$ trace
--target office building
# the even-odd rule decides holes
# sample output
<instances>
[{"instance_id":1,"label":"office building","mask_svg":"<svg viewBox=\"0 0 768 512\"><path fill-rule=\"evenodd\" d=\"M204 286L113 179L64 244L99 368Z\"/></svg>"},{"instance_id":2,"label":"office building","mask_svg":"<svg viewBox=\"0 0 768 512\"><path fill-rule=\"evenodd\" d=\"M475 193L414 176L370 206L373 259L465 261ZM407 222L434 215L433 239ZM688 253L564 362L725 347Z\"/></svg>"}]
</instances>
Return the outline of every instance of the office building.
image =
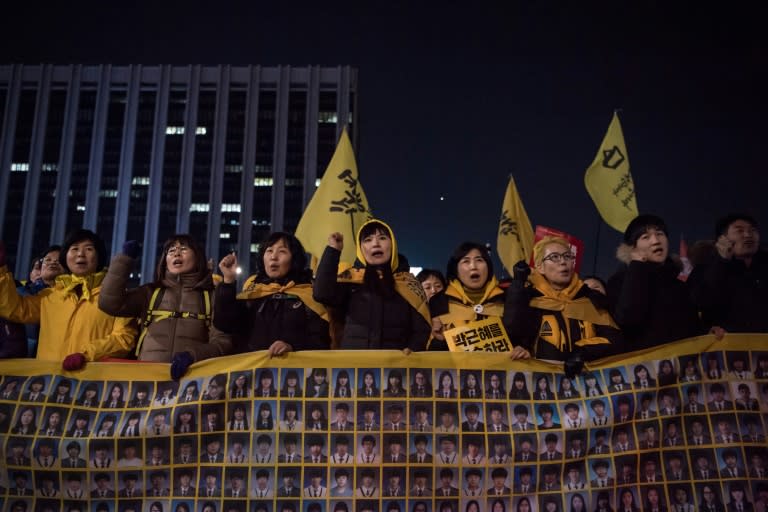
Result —
<instances>
[{"instance_id":1,"label":"office building","mask_svg":"<svg viewBox=\"0 0 768 512\"><path fill-rule=\"evenodd\" d=\"M253 269L257 244L272 230L294 230L332 155L338 135L346 123L354 145L357 140L357 70L349 67L289 66L45 65L0 65L0 237L6 244L10 263L18 279L27 277L30 260L52 243L60 243L69 230L85 226L103 236L111 253L119 252L125 240L140 240L144 246L136 278L142 282L150 280L164 239L175 233L189 232L206 247L207 254L217 262L227 251L236 250L245 273Z\"/></svg>"}]
</instances>

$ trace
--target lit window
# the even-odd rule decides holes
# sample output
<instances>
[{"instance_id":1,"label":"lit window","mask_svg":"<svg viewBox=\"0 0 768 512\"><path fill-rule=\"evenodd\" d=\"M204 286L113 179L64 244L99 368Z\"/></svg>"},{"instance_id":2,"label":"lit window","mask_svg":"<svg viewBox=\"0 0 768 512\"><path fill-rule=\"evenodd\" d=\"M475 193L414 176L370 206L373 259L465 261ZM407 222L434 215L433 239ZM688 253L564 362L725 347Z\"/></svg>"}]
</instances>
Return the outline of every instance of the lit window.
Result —
<instances>
[{"instance_id":1,"label":"lit window","mask_svg":"<svg viewBox=\"0 0 768 512\"><path fill-rule=\"evenodd\" d=\"M220 239L229 239L230 237L230 233L222 232L220 234Z\"/></svg>"},{"instance_id":2,"label":"lit window","mask_svg":"<svg viewBox=\"0 0 768 512\"><path fill-rule=\"evenodd\" d=\"M321 179L319 178L315 180L315 187L319 187L321 182Z\"/></svg>"},{"instance_id":3,"label":"lit window","mask_svg":"<svg viewBox=\"0 0 768 512\"><path fill-rule=\"evenodd\" d=\"M221 206L221 211L224 212L240 212L241 210L241 205L238 203L223 203Z\"/></svg>"},{"instance_id":4,"label":"lit window","mask_svg":"<svg viewBox=\"0 0 768 512\"><path fill-rule=\"evenodd\" d=\"M117 190L108 189L106 190L102 190L98 193L100 197L109 198L116 198L118 194Z\"/></svg>"},{"instance_id":5,"label":"lit window","mask_svg":"<svg viewBox=\"0 0 768 512\"><path fill-rule=\"evenodd\" d=\"M76 207L76 210L82 212L86 211L86 207L83 205L79 205L79 203Z\"/></svg>"},{"instance_id":6,"label":"lit window","mask_svg":"<svg viewBox=\"0 0 768 512\"><path fill-rule=\"evenodd\" d=\"M250 252L253 253L257 253L259 250L260 244L250 244Z\"/></svg>"},{"instance_id":7,"label":"lit window","mask_svg":"<svg viewBox=\"0 0 768 512\"><path fill-rule=\"evenodd\" d=\"M208 212L209 210L209 204L205 203L191 203L190 206L190 212Z\"/></svg>"},{"instance_id":8,"label":"lit window","mask_svg":"<svg viewBox=\"0 0 768 512\"><path fill-rule=\"evenodd\" d=\"M182 126L167 126L166 129L166 135L183 135L185 132L185 128ZM207 127L196 127L195 132L196 135L207 135Z\"/></svg>"},{"instance_id":9,"label":"lit window","mask_svg":"<svg viewBox=\"0 0 768 512\"><path fill-rule=\"evenodd\" d=\"M132 185L147 185L147 187L150 183L150 178L145 176L137 176L132 178Z\"/></svg>"},{"instance_id":10,"label":"lit window","mask_svg":"<svg viewBox=\"0 0 768 512\"><path fill-rule=\"evenodd\" d=\"M325 112L321 111L318 115L318 122L322 124L332 124L337 122L338 118L337 113L332 111L330 112Z\"/></svg>"},{"instance_id":11,"label":"lit window","mask_svg":"<svg viewBox=\"0 0 768 512\"><path fill-rule=\"evenodd\" d=\"M263 219L256 219L252 220L252 225L257 226L269 226L270 224L269 220Z\"/></svg>"},{"instance_id":12,"label":"lit window","mask_svg":"<svg viewBox=\"0 0 768 512\"><path fill-rule=\"evenodd\" d=\"M243 165L229 165L224 167L224 171L228 173L241 173L243 169Z\"/></svg>"},{"instance_id":13,"label":"lit window","mask_svg":"<svg viewBox=\"0 0 768 512\"><path fill-rule=\"evenodd\" d=\"M271 187L273 184L273 178L256 177L255 179L254 177L254 186L257 187Z\"/></svg>"},{"instance_id":14,"label":"lit window","mask_svg":"<svg viewBox=\"0 0 768 512\"><path fill-rule=\"evenodd\" d=\"M58 169L56 164L48 163L44 163L41 168L43 172L54 172Z\"/></svg>"},{"instance_id":15,"label":"lit window","mask_svg":"<svg viewBox=\"0 0 768 512\"><path fill-rule=\"evenodd\" d=\"M11 172L28 172L29 170L29 164L27 163L12 163L11 166Z\"/></svg>"}]
</instances>

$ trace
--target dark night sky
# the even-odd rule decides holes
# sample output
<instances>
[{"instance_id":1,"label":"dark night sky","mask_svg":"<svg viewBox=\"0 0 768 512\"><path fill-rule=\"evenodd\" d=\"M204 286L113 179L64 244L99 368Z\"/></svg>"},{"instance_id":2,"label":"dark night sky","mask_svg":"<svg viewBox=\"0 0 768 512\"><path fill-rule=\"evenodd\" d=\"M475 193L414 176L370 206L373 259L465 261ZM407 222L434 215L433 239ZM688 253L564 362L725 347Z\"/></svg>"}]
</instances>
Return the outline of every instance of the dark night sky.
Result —
<instances>
[{"instance_id":1,"label":"dark night sky","mask_svg":"<svg viewBox=\"0 0 768 512\"><path fill-rule=\"evenodd\" d=\"M359 68L359 166L363 185L375 214L393 224L400 246L414 265L443 267L452 248L466 239L495 243L497 223L508 174L513 172L532 222L562 229L585 239L590 272L598 215L584 188L582 175L594 156L614 109L619 107L641 212L654 212L666 218L674 248L683 232L689 241L710 236L715 217L732 210L752 211L763 223L768 222L767 182L761 146L765 148L768 80L765 33L758 4L730 3L727 11L673 2L505 2L503 7L452 2L415 7L406 2L339 4L314 1L308 8L293 2L210 3L205 10L182 3L154 2L143 7L73 8L70 1L43 9L30 3L15 7L0 20L0 61L29 63L256 64L269 65L348 64ZM603 223L598 272L607 276L614 268L613 252L621 236Z\"/></svg>"}]
</instances>

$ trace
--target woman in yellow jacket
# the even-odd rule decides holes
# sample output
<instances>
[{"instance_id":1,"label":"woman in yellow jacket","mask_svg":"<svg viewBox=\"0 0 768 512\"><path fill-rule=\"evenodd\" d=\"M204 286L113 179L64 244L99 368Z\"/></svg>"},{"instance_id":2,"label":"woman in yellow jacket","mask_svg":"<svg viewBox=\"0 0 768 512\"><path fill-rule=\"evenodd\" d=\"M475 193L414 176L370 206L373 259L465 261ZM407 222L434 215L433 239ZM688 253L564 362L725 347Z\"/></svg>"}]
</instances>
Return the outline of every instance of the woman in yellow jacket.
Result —
<instances>
[{"instance_id":1,"label":"woman in yellow jacket","mask_svg":"<svg viewBox=\"0 0 768 512\"><path fill-rule=\"evenodd\" d=\"M38 295L21 297L16 291L13 275L7 270L4 246L0 242L0 316L19 323L40 323L40 332L37 359L44 360L61 361L65 370L75 370L80 368L88 361L94 361L106 357L123 357L129 355L135 343L137 329L133 319L110 316L97 308L101 282L105 275L107 253L103 242L98 235L88 230L76 230L68 235L60 253L60 261L66 272L58 277L54 286L43 290Z\"/></svg>"}]
</instances>

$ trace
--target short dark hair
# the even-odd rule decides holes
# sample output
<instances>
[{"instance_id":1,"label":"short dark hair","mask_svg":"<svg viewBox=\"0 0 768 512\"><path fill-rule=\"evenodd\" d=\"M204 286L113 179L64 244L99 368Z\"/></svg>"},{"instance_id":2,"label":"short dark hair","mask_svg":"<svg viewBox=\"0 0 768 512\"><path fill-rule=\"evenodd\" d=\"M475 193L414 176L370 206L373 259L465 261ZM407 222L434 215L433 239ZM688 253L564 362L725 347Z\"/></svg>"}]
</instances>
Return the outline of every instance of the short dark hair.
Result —
<instances>
[{"instance_id":1,"label":"short dark hair","mask_svg":"<svg viewBox=\"0 0 768 512\"><path fill-rule=\"evenodd\" d=\"M107 266L109 262L109 256L104 241L99 235L92 231L85 229L76 229L67 234L61 248L59 256L59 262L64 270L71 273L71 269L67 265L67 253L71 246L79 242L88 241L92 242L97 254L97 271Z\"/></svg>"},{"instance_id":2,"label":"short dark hair","mask_svg":"<svg viewBox=\"0 0 768 512\"><path fill-rule=\"evenodd\" d=\"M446 271L446 276L449 282L458 278L458 264L461 259L474 249L477 249L488 267L488 275L487 279L489 280L494 276L493 263L488 248L482 244L468 241L461 244L455 249L448 261Z\"/></svg>"},{"instance_id":3,"label":"short dark hair","mask_svg":"<svg viewBox=\"0 0 768 512\"><path fill-rule=\"evenodd\" d=\"M195 274L198 281L203 279L209 272L207 258L204 247L199 243L189 234L174 234L167 239L163 244L159 258L156 266L155 277L155 283L159 286L163 279L167 269L166 256L168 251L177 242L187 246L192 250L196 258L195 267L191 273Z\"/></svg>"},{"instance_id":4,"label":"short dark hair","mask_svg":"<svg viewBox=\"0 0 768 512\"><path fill-rule=\"evenodd\" d=\"M286 244L291 254L291 264L288 273L285 277L296 282L305 282L309 275L307 271L307 261L305 249L299 240L294 235L284 232L272 232L261 244L256 259L256 272L257 276L256 281L261 282L267 281L271 278L267 276L264 264L264 255L267 249L274 245L281 240Z\"/></svg>"},{"instance_id":5,"label":"short dark hair","mask_svg":"<svg viewBox=\"0 0 768 512\"><path fill-rule=\"evenodd\" d=\"M504 477L506 478L508 475L508 471L505 469L501 467L498 467L494 468L491 474L491 478Z\"/></svg>"},{"instance_id":6,"label":"short dark hair","mask_svg":"<svg viewBox=\"0 0 768 512\"><path fill-rule=\"evenodd\" d=\"M423 268L416 276L417 280L422 284L427 278L434 277L439 280L442 284L444 288L447 286L446 278L444 276L439 270L427 268Z\"/></svg>"},{"instance_id":7,"label":"short dark hair","mask_svg":"<svg viewBox=\"0 0 768 512\"><path fill-rule=\"evenodd\" d=\"M658 216L649 214L643 214L636 217L630 222L625 231L623 237L624 241L627 245L634 246L639 238L650 229L653 228L660 230L666 234L668 232L666 224L662 218Z\"/></svg>"},{"instance_id":8,"label":"short dark hair","mask_svg":"<svg viewBox=\"0 0 768 512\"><path fill-rule=\"evenodd\" d=\"M734 213L731 213L718 219L715 224L715 238L718 238L722 235L726 234L731 224L740 220L747 222L754 228L759 228L757 220L751 215L745 213L738 212Z\"/></svg>"}]
</instances>

